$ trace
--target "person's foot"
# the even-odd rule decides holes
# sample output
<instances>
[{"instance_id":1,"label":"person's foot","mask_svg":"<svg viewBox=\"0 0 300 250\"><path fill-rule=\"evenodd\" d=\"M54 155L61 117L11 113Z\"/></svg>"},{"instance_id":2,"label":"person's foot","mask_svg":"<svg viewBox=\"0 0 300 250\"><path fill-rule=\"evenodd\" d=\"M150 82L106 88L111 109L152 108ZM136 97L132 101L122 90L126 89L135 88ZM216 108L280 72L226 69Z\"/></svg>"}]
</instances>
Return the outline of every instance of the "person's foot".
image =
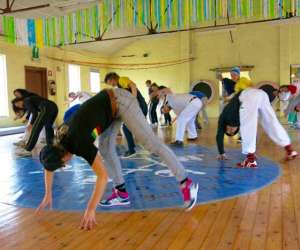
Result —
<instances>
[{"instance_id":1,"label":"person's foot","mask_svg":"<svg viewBox=\"0 0 300 250\"><path fill-rule=\"evenodd\" d=\"M193 141L197 141L198 137L194 137L196 138L188 138L187 140L192 142Z\"/></svg>"},{"instance_id":2,"label":"person's foot","mask_svg":"<svg viewBox=\"0 0 300 250\"><path fill-rule=\"evenodd\" d=\"M12 144L15 145L15 146L24 148L26 144L27 143L23 140L21 140Z\"/></svg>"},{"instance_id":3,"label":"person's foot","mask_svg":"<svg viewBox=\"0 0 300 250\"><path fill-rule=\"evenodd\" d=\"M129 196L127 192L122 192L114 188L113 188L111 196L110 196L105 200L100 201L99 205L103 207L107 207L118 206L130 205Z\"/></svg>"},{"instance_id":4,"label":"person's foot","mask_svg":"<svg viewBox=\"0 0 300 250\"><path fill-rule=\"evenodd\" d=\"M292 160L298 157L299 156L298 152L294 151L290 151L292 152L286 153L286 160Z\"/></svg>"},{"instance_id":5,"label":"person's foot","mask_svg":"<svg viewBox=\"0 0 300 250\"><path fill-rule=\"evenodd\" d=\"M17 157L31 157L32 155L32 153L24 149L18 149L15 153Z\"/></svg>"},{"instance_id":6,"label":"person's foot","mask_svg":"<svg viewBox=\"0 0 300 250\"><path fill-rule=\"evenodd\" d=\"M195 205L197 201L197 197L199 188L198 184L193 184L192 180L188 178L181 186L181 191L183 196L184 204L186 211L190 211Z\"/></svg>"},{"instance_id":7,"label":"person's foot","mask_svg":"<svg viewBox=\"0 0 300 250\"><path fill-rule=\"evenodd\" d=\"M237 167L240 168L257 168L257 162L255 161L250 161L247 159L244 160L244 161L237 164Z\"/></svg>"},{"instance_id":8,"label":"person's foot","mask_svg":"<svg viewBox=\"0 0 300 250\"><path fill-rule=\"evenodd\" d=\"M123 158L128 158L133 157L136 153L136 151L126 151L122 157Z\"/></svg>"},{"instance_id":9,"label":"person's foot","mask_svg":"<svg viewBox=\"0 0 300 250\"><path fill-rule=\"evenodd\" d=\"M171 143L172 146L180 147L183 147L184 145L185 144L181 141L177 140Z\"/></svg>"}]
</instances>

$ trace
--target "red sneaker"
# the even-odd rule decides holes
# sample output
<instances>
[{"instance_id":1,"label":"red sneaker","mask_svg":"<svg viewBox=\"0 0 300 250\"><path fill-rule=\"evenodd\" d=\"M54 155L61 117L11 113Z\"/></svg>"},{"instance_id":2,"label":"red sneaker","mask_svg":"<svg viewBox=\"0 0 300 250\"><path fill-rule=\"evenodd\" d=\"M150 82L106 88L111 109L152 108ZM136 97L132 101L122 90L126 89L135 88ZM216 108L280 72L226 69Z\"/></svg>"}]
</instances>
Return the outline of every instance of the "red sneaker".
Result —
<instances>
[{"instance_id":1,"label":"red sneaker","mask_svg":"<svg viewBox=\"0 0 300 250\"><path fill-rule=\"evenodd\" d=\"M255 161L250 161L247 159L246 159L242 162L237 164L237 167L240 168L257 168L257 162Z\"/></svg>"},{"instance_id":2,"label":"red sneaker","mask_svg":"<svg viewBox=\"0 0 300 250\"><path fill-rule=\"evenodd\" d=\"M290 151L292 152L287 152L286 155L286 160L292 160L298 157L299 156L298 152L294 151Z\"/></svg>"},{"instance_id":3,"label":"red sneaker","mask_svg":"<svg viewBox=\"0 0 300 250\"><path fill-rule=\"evenodd\" d=\"M199 188L198 184L193 184L192 180L188 178L185 183L184 182L181 186L182 195L183 193L184 206L186 210L186 211L190 211L195 205L197 201L198 190Z\"/></svg>"}]
</instances>

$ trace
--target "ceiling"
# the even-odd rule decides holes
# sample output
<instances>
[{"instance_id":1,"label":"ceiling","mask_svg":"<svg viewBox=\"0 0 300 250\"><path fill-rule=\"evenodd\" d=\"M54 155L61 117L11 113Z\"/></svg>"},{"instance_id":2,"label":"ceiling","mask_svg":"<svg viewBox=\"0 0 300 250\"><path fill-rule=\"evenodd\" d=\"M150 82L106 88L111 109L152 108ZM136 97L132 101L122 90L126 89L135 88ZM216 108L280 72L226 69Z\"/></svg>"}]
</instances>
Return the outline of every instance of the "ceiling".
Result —
<instances>
[{"instance_id":1,"label":"ceiling","mask_svg":"<svg viewBox=\"0 0 300 250\"><path fill-rule=\"evenodd\" d=\"M78 9L82 9L90 6L100 2L102 0L33 0L15 0L12 10L17 9L30 7L38 5L50 4L50 7L40 9L21 12L12 14L15 16L21 18L31 18L43 16L57 16L65 14L69 12L75 11ZM0 0L0 8L4 8L6 5L6 0ZM14 0L8 0L11 2Z\"/></svg>"}]
</instances>

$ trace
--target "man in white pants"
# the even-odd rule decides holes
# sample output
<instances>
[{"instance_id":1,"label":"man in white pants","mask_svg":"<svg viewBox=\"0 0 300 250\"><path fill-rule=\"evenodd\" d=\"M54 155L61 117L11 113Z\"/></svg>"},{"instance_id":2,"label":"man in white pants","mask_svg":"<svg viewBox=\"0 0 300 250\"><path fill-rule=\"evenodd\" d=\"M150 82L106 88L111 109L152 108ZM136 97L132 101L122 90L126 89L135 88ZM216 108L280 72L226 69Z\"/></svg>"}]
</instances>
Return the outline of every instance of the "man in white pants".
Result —
<instances>
[{"instance_id":1,"label":"man in white pants","mask_svg":"<svg viewBox=\"0 0 300 250\"><path fill-rule=\"evenodd\" d=\"M192 141L197 139L198 135L197 136L197 131L195 121L197 115L203 107L203 101L199 98L193 95L189 94L173 94L170 89L167 88L160 91L160 96L165 96L165 103L162 108L163 113L168 113L172 108L177 116L176 140L171 144L177 146L183 146L185 132L187 129L188 135L188 140Z\"/></svg>"},{"instance_id":2,"label":"man in white pants","mask_svg":"<svg viewBox=\"0 0 300 250\"><path fill-rule=\"evenodd\" d=\"M286 159L293 159L297 157L298 153L292 149L290 138L285 130L278 120L269 100L268 96L263 90L251 88L247 88L236 95L225 108L220 117L217 137L217 141L220 155L218 159L222 160L226 159L223 143L220 139L224 138L224 133L230 136L234 135L238 132L239 125L242 138L242 153L247 155L246 159L237 165L240 167L246 167L253 168L257 167L256 156L255 157L258 119L260 118L260 122L267 135L278 145L285 148L286 154ZM235 125L229 120L239 121Z\"/></svg>"}]
</instances>

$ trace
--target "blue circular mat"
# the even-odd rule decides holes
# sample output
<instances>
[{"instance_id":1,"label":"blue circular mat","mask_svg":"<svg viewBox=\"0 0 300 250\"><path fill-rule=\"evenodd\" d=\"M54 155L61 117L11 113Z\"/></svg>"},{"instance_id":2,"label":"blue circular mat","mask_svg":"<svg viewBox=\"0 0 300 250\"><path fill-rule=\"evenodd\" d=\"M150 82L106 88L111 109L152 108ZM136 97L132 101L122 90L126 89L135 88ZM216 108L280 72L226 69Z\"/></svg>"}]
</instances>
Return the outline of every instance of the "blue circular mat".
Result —
<instances>
[{"instance_id":1,"label":"blue circular mat","mask_svg":"<svg viewBox=\"0 0 300 250\"><path fill-rule=\"evenodd\" d=\"M198 203L205 203L230 198L252 192L271 183L281 175L280 167L272 161L259 157L259 169L237 169L235 164L244 158L239 151L230 151L229 155L233 160L222 162L216 160L217 151L196 145L191 145L183 148L172 148L187 170L193 181L199 183ZM132 159L122 159L123 172L126 180L126 186L130 196L131 204L127 206L108 208L97 207L99 211L121 211L144 210L177 207L182 206L182 197L177 182L170 172L158 158L142 150ZM4 164L5 171L1 170L0 181L0 202L23 207L36 208L43 198L44 193L43 170L39 162L30 158L20 158L16 159L7 159ZM84 210L92 192L95 176L87 163L80 158L74 157L67 167L55 173L53 192L53 208L57 210L73 211L78 210ZM106 190L105 197L111 194L112 183L110 180ZM125 149L119 146L120 153Z\"/></svg>"}]
</instances>

